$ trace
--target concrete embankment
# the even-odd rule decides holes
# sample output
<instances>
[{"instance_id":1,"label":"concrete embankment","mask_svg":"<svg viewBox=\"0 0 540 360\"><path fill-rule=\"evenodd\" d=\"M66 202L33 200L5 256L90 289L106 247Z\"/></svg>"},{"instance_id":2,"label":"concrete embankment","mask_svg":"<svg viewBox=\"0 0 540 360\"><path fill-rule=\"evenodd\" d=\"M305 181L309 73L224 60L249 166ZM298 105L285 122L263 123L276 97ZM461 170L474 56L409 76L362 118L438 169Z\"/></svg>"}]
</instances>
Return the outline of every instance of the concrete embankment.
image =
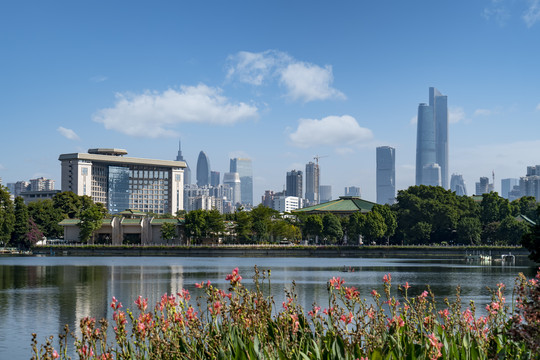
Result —
<instances>
[{"instance_id":1,"label":"concrete embankment","mask_svg":"<svg viewBox=\"0 0 540 360\"><path fill-rule=\"evenodd\" d=\"M529 253L528 249L512 247L438 247L416 246L363 246L359 247L345 246L222 246L147 246L120 247L104 246L65 246L39 247L33 249L34 254L62 256L162 256L195 257L317 257L322 258L326 257L333 258L337 257L352 258L439 258L464 259L467 254L478 254L491 255L494 260L509 254L515 255L516 260L526 260Z\"/></svg>"}]
</instances>

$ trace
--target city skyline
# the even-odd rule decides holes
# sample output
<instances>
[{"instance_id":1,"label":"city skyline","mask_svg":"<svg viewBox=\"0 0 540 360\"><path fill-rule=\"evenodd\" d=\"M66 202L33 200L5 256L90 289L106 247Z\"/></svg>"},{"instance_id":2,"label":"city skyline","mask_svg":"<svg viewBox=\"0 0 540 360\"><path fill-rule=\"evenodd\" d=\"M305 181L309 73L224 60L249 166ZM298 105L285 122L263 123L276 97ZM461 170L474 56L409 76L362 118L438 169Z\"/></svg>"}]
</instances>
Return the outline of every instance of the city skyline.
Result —
<instances>
[{"instance_id":1,"label":"city skyline","mask_svg":"<svg viewBox=\"0 0 540 360\"><path fill-rule=\"evenodd\" d=\"M415 152L418 103L426 102L425 88L436 87L448 96L449 149L448 174L461 174L471 193L478 179L495 173L495 191L501 192L500 179L525 177L527 166L536 166L540 159L533 149L540 148L540 70L540 49L534 46L540 34L540 12L537 0L517 2L495 1L436 3L429 2L353 3L326 4L303 1L260 4L243 1L232 4L211 1L204 4L166 1L159 4L95 2L91 4L46 4L36 1L3 3L0 46L5 57L0 58L2 141L0 145L0 174L3 184L42 177L61 182L58 154L84 152L89 148L114 147L126 149L133 158L175 159L181 138L183 156L191 167L194 184L198 151L203 149L221 175L228 172L229 158L251 158L253 166L253 198L256 206L265 190L281 191L287 170L302 169L320 153L320 184L332 185L335 199L345 187L360 186L363 199L376 200L376 147L390 146L396 149L396 191L415 184Z\"/></svg>"}]
</instances>

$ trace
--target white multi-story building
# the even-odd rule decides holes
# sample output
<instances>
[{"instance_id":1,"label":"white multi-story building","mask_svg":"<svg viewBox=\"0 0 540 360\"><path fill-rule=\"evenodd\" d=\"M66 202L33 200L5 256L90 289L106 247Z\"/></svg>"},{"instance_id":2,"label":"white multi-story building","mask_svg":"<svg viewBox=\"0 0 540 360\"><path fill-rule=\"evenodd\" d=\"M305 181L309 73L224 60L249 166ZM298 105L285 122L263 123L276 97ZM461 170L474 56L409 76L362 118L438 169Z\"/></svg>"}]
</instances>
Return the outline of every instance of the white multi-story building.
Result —
<instances>
[{"instance_id":1,"label":"white multi-story building","mask_svg":"<svg viewBox=\"0 0 540 360\"><path fill-rule=\"evenodd\" d=\"M89 149L87 153L80 153L62 154L59 158L62 167L61 191L71 191L78 195L88 195L96 202L103 203L110 213L114 214L129 209L160 214L167 213L175 214L178 210L183 210L183 191L184 187L183 170L186 166L185 162L179 161L159 160L125 157L127 151L120 149Z\"/></svg>"},{"instance_id":2,"label":"white multi-story building","mask_svg":"<svg viewBox=\"0 0 540 360\"><path fill-rule=\"evenodd\" d=\"M273 208L281 213L289 212L303 207L303 199L299 197L291 196L278 196L273 198Z\"/></svg>"},{"instance_id":3,"label":"white multi-story building","mask_svg":"<svg viewBox=\"0 0 540 360\"><path fill-rule=\"evenodd\" d=\"M35 179L30 179L30 191L50 191L54 190L55 185L55 181L51 179L47 179L42 177Z\"/></svg>"}]
</instances>

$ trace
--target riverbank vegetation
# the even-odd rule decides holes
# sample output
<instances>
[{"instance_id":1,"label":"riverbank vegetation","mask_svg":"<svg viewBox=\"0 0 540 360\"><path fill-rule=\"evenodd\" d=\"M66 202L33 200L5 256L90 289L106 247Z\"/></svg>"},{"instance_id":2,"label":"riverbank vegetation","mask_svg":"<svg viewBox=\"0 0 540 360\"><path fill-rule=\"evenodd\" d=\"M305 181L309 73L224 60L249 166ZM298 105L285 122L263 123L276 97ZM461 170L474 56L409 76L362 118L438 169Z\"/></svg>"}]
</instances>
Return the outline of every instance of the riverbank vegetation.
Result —
<instances>
[{"instance_id":1,"label":"riverbank vegetation","mask_svg":"<svg viewBox=\"0 0 540 360\"><path fill-rule=\"evenodd\" d=\"M533 197L526 197L510 202L493 192L477 197L458 196L453 192L442 188L422 185L399 191L394 205L374 205L371 211L364 213L357 212L346 216L338 216L332 213L316 214L282 214L261 204L247 212L240 208L232 214L221 214L216 210L194 210L187 213L152 215L158 217L179 218L182 234L174 239L171 224L164 224L160 235L170 243L199 244L205 243L236 244L308 243L327 245L357 245L361 243L369 245L455 245L520 246L525 235L526 241L522 244L531 251L533 260L540 261L540 236L539 219L540 208ZM42 236L56 238L63 237L62 227L57 224L64 219L79 219L81 242L89 242L95 229L101 227L101 219L110 216L102 204L95 204L89 196L78 196L71 192L58 193L53 199L34 202L27 205L19 198L12 202L6 188L0 187L0 243L21 248L29 248Z\"/></svg>"},{"instance_id":2,"label":"riverbank vegetation","mask_svg":"<svg viewBox=\"0 0 540 360\"><path fill-rule=\"evenodd\" d=\"M99 321L87 316L80 321L80 335L75 335L68 329L56 340L52 337L40 344L34 333L32 345L34 359L69 359L68 344L74 336L74 352L81 359L361 359L539 359L540 354L540 270L534 279L526 279L521 273L512 292L502 283L491 289L491 299L486 305L482 316L478 316L477 303L463 304L457 288L455 299L438 299L428 287L422 288L405 284L393 285L391 273L383 277L380 292L375 289L368 294L360 294L356 288L335 277L328 281L328 304L315 304L307 310L300 306L293 287L288 291L282 304L275 304L272 295L265 291L270 288L271 271L255 269L252 286L244 287L242 277L236 268L226 276L229 288L223 289L207 281L195 284L201 294L194 300L185 288L176 294L164 294L153 307L142 296L134 301L134 310L126 309L113 296L112 303L112 332L106 319Z\"/></svg>"}]
</instances>

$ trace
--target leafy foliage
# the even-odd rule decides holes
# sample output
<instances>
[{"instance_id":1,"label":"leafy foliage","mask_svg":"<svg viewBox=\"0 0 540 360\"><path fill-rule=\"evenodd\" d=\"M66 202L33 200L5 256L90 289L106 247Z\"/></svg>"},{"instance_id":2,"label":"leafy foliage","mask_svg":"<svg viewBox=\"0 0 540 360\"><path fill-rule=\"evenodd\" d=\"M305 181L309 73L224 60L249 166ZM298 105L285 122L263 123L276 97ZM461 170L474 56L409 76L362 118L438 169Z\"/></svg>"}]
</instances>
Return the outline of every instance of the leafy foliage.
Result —
<instances>
[{"instance_id":1,"label":"leafy foliage","mask_svg":"<svg viewBox=\"0 0 540 360\"><path fill-rule=\"evenodd\" d=\"M520 274L516 302L519 311L511 313L505 299L505 284L498 284L486 309L486 315L477 317L474 302L464 309L458 287L455 299L436 302L434 294L429 290L415 289L416 296L410 295L409 290L412 286L407 283L398 286L398 291L393 290L391 273L383 277L383 293L372 289L370 302L353 286L346 285L343 279L334 277L328 281L329 300L328 307L323 309L315 303L311 309L304 309L299 305L293 288L285 293L287 299L276 309L272 295L263 293L270 284L270 270L261 272L255 267L254 283L250 290L243 285L241 276L236 268L224 278L229 282L227 291L215 286L208 281L195 284L201 296L197 297L198 308L193 306L190 292L184 289L176 294L164 294L154 307L149 307L148 300L139 296L135 301L136 311L123 310L123 304L112 298L114 342L109 343L107 338L108 320L102 319L98 324L94 318L86 317L80 321L80 337L75 337L75 349L81 359L332 359L340 360L371 359L538 359L540 355L539 337L540 271L535 279L528 280ZM53 347L53 336L39 346L34 333L32 343L33 359L67 359L67 341L70 331L66 325L65 332L59 339L59 352Z\"/></svg>"}]
</instances>

